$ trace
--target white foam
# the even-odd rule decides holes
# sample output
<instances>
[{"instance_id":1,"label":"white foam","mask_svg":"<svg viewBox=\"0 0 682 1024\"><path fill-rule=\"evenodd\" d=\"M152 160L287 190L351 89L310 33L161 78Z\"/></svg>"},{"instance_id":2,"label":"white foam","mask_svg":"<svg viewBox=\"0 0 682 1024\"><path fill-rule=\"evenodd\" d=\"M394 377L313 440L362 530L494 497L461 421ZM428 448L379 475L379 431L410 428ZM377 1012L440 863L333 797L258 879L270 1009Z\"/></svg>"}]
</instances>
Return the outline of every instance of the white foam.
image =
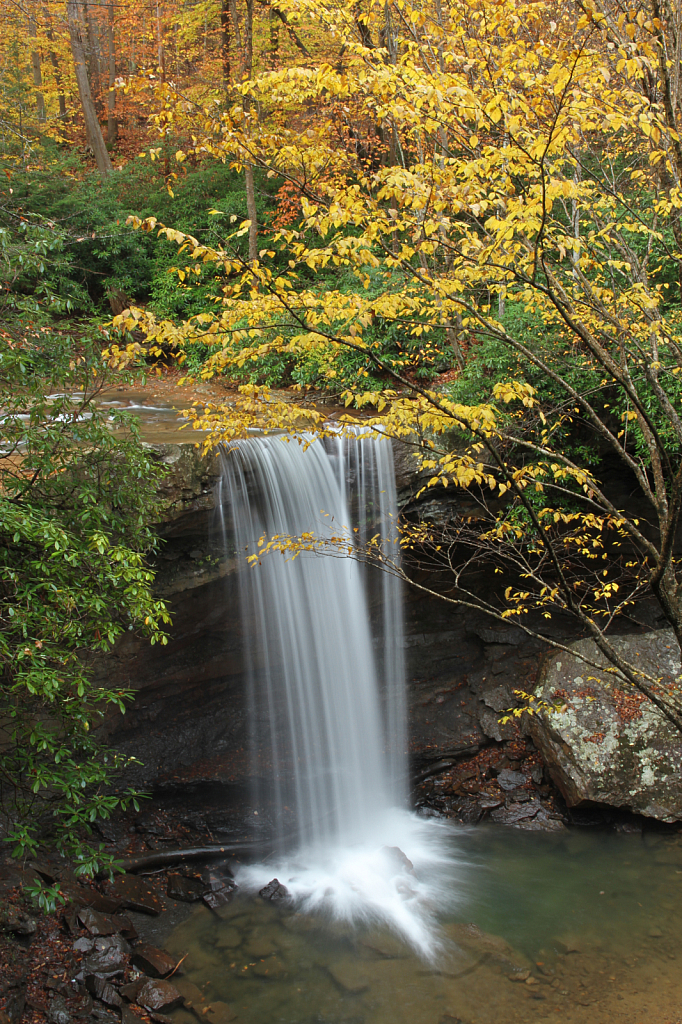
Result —
<instances>
[{"instance_id":1,"label":"white foam","mask_svg":"<svg viewBox=\"0 0 682 1024\"><path fill-rule=\"evenodd\" d=\"M320 914L334 921L343 921L358 927L376 926L388 929L404 941L426 960L433 961L443 950L445 944L437 922L438 915L452 912L459 900L460 888L456 885L457 863L453 851L453 826L447 822L425 819L405 810L394 808L376 815L374 824L362 841L349 845L326 845L299 849L294 854L239 868L236 881L248 891L258 891L275 877L287 888L296 908L302 912ZM405 864L396 850L402 852L413 867Z\"/></svg>"}]
</instances>

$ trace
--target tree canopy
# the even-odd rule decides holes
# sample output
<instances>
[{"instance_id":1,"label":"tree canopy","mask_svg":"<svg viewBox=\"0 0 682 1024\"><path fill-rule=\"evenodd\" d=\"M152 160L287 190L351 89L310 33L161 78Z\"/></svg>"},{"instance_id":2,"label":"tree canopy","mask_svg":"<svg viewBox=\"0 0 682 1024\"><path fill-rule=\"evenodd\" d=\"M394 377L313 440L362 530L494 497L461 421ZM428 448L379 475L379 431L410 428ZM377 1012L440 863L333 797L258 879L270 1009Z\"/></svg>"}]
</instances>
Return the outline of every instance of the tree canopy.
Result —
<instances>
[{"instance_id":1,"label":"tree canopy","mask_svg":"<svg viewBox=\"0 0 682 1024\"><path fill-rule=\"evenodd\" d=\"M185 128L194 143L176 151L178 164L203 153L283 179L300 195L301 221L270 236L263 248L244 257L233 246L253 225L243 221L216 247L150 218L132 223L178 244L177 281L186 289L206 270L221 282L221 296L184 322L133 307L114 321L121 330L142 329L147 343L183 354L198 341L210 349L202 374L227 373L277 357L316 364L319 385L339 390L350 408L375 408L374 429L413 442L429 486L456 485L477 493L481 513L450 524L447 549L455 557L460 599L481 605L466 587L461 568L486 555L517 569L519 581L488 611L523 622L529 612L571 612L621 672L682 726L682 707L666 683L645 677L625 663L608 639L608 627L644 593L652 593L682 640L682 595L674 551L682 494L680 391L680 142L675 19L655 4L630 12L606 4L490 3L335 5L299 2L281 7L325 37L335 56L314 66L303 57L293 66L262 72L236 86L233 106L198 110L166 82L157 87L159 132ZM236 436L247 423L274 430L304 424L310 431L324 430L322 415L276 401L257 382L243 388L241 401L196 413L196 424L211 431L207 445ZM635 515L598 475L608 460L616 460L644 501ZM457 372L449 383L432 387L414 375L419 365L445 357ZM474 389L468 367L493 353L498 369ZM136 357L140 347L115 345L109 350L114 364ZM364 362L359 375L348 374L348 353ZM357 284L350 290L333 282L349 272ZM387 332L396 339L392 354L384 351Z\"/></svg>"}]
</instances>

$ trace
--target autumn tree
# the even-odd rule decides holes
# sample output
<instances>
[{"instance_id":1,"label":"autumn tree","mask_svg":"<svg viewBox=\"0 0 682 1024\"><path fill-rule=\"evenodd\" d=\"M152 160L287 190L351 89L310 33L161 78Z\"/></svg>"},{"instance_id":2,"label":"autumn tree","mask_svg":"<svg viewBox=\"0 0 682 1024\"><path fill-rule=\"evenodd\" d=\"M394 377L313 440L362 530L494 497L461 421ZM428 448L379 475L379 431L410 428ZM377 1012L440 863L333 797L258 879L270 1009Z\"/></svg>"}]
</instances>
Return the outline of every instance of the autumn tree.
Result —
<instances>
[{"instance_id":1,"label":"autumn tree","mask_svg":"<svg viewBox=\"0 0 682 1024\"><path fill-rule=\"evenodd\" d=\"M212 249L151 219L138 226L178 241L183 258L216 267L226 280L222 303L183 323L156 320L152 312L133 309L118 320L120 328L144 328L150 347L162 343L179 353L197 339L213 348L204 373L227 372L277 352L294 359L314 353L326 385L339 386L343 351L360 352L384 382L383 389L346 388L347 406L375 408L374 429L412 444L427 486L458 486L478 503L477 515L454 517L444 539L426 524L406 533L406 544L444 555L456 582L449 599L538 632L530 617L570 613L619 673L682 729L682 700L675 684L650 677L626 661L609 639L612 627L644 594L653 596L680 642L682 638L682 588L675 547L682 502L682 458L679 211L682 206L675 17L652 0L634 13L586 1L576 6L466 0L457 3L337 5L298 1L280 4L288 18L313 24L335 43L334 61L263 72L241 86L241 93L265 112L255 135L240 104L207 119L193 149L243 166L247 161L295 185L302 197L301 224L280 234L247 264L230 243ZM247 387L238 403L204 410L195 423L210 432L208 445L235 437L247 426L324 432L322 415L275 401L265 388ZM379 355L376 327L423 340L423 347L450 353L456 379L445 386L421 386L412 376L410 358ZM484 557L503 567L519 581L488 603L471 587L466 569ZM620 466L637 492L636 513L599 476L609 461ZM468 366L493 349L499 374L472 394ZM335 267L356 274L355 292L335 288L329 272ZM355 125L373 126L375 146L359 146ZM135 358L136 351L112 347L113 361ZM168 92L160 98L171 112L177 100Z\"/></svg>"}]
</instances>

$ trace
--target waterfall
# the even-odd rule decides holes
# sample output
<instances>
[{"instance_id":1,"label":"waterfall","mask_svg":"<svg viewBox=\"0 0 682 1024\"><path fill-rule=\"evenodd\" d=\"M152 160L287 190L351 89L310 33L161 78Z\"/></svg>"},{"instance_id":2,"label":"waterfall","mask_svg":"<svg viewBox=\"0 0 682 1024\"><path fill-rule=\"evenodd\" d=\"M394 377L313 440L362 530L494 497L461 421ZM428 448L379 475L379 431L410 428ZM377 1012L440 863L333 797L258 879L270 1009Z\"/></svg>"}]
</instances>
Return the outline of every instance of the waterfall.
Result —
<instances>
[{"instance_id":1,"label":"waterfall","mask_svg":"<svg viewBox=\"0 0 682 1024\"><path fill-rule=\"evenodd\" d=\"M397 507L391 443L359 431L353 437L261 436L236 441L223 451L217 508L225 545L237 555L246 669L249 683L254 777L261 785L254 802L275 817L280 835L285 837L279 860L240 869L239 883L258 890L276 874L303 910L320 912L358 924L378 923L393 929L429 959L440 949L433 915L452 900L447 826L408 812L403 616L400 581L390 573L373 569L346 552L350 546L358 557L372 538L393 561L398 559ZM301 537L305 533L317 538L316 549L293 554L269 551L250 567L246 558L259 552L261 538ZM333 539L343 538L345 552Z\"/></svg>"},{"instance_id":2,"label":"waterfall","mask_svg":"<svg viewBox=\"0 0 682 1024\"><path fill-rule=\"evenodd\" d=\"M267 736L274 790L274 813L284 831L293 806L299 843L357 842L383 809L406 803L406 756L402 606L399 579L381 572L379 637L373 638L370 620L367 569L354 558L337 554L305 551L294 558L275 552L264 555L258 565L241 571L240 586L254 735L251 744L259 753ZM223 531L232 535L236 551L245 556L258 552L261 537L313 535L319 538L343 537L358 551L372 535L382 534L382 544L394 557L397 550L397 512L391 444L386 440L360 436L327 440L270 436L237 441L223 454L220 502Z\"/></svg>"}]
</instances>

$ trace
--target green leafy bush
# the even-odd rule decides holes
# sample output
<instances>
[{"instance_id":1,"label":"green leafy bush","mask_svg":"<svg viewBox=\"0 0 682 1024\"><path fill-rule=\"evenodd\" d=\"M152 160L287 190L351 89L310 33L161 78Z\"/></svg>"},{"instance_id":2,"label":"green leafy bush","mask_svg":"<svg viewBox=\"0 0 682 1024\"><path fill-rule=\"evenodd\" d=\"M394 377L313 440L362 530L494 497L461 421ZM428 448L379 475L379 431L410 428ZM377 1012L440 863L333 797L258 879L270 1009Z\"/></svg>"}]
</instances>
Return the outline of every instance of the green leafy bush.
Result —
<instances>
[{"instance_id":1,"label":"green leafy bush","mask_svg":"<svg viewBox=\"0 0 682 1024\"><path fill-rule=\"evenodd\" d=\"M153 642L165 643L164 625L170 620L164 604L152 596L153 573L146 563L157 542L153 526L160 471L138 438L135 421L117 413L114 417L97 402L106 384L97 345L74 340L50 328L15 319L0 329L0 381L2 429L0 447L0 807L5 833L19 855L32 850L47 833L56 847L78 859L81 872L92 872L102 865L101 849L87 839L92 823L136 799L134 792L116 793L111 789L121 758L92 739L93 726L111 704L123 711L130 694L123 690L94 685L86 661L91 652L107 652L124 631L138 629Z\"/></svg>"}]
</instances>

